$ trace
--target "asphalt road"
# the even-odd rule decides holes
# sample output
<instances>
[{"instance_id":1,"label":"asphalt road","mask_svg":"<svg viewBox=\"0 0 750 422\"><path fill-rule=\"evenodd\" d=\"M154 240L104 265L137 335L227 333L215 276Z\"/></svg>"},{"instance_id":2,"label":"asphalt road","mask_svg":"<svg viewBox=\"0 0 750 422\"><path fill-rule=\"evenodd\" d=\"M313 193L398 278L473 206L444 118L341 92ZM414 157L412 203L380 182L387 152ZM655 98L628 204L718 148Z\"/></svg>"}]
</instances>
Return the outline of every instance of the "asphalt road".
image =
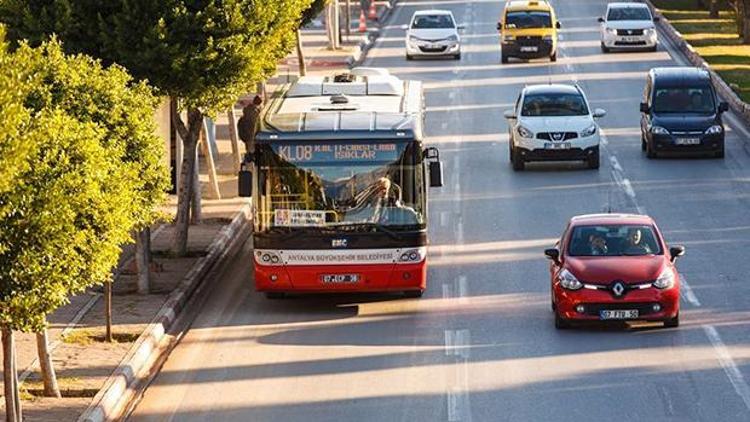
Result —
<instances>
[{"instance_id":1,"label":"asphalt road","mask_svg":"<svg viewBox=\"0 0 750 422\"><path fill-rule=\"evenodd\" d=\"M366 65L387 67L400 77L424 80L426 90L428 143L440 147L448 183L430 196L431 265L426 296L418 300L370 296L320 297L270 301L250 289L251 250L247 245L222 277L188 334L174 352L132 416L133 421L166 420L191 421L577 421L746 421L750 420L750 314L747 249L750 245L750 163L749 134L734 124L729 126L726 159L646 159L640 149L638 105L648 68L680 63L663 44L657 53L600 54L596 18L604 12L605 0L553 0L563 27L559 62L538 61L500 65L496 20L504 3L496 1L437 0L428 2L402 1ZM589 327L568 331L555 331L549 304L549 278L542 250L553 243L571 215L607 210L648 213L656 219L668 242L688 247L679 267L689 286L683 287L682 324L677 330L645 327ZM605 108L609 114L600 122L606 137L600 170L593 171L574 164L532 164L525 173L513 173L508 161L507 127L502 117L525 83L579 82L594 107ZM403 56L403 31L399 29L416 9L434 8L451 9L465 25L463 60L406 61Z\"/></svg>"}]
</instances>

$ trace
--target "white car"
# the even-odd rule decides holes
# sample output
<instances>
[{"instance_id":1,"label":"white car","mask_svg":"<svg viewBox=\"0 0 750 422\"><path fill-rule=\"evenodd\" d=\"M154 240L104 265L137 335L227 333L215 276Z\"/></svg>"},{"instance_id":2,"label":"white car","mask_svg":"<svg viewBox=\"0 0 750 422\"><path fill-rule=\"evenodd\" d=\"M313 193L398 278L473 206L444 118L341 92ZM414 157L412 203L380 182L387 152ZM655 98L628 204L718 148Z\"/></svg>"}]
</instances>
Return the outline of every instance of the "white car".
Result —
<instances>
[{"instance_id":1,"label":"white car","mask_svg":"<svg viewBox=\"0 0 750 422\"><path fill-rule=\"evenodd\" d=\"M405 26L406 32L405 44L406 48L406 59L410 60L417 56L450 56L457 60L461 58L461 42L459 32L462 26L456 24L452 11L444 10L425 10L415 12L410 20L410 24Z\"/></svg>"},{"instance_id":2,"label":"white car","mask_svg":"<svg viewBox=\"0 0 750 422\"><path fill-rule=\"evenodd\" d=\"M652 16L651 11L645 3L608 3L606 15L598 19L601 24L601 48L604 53L608 52L612 49L644 49L656 51L658 42L657 31L654 24L659 19Z\"/></svg>"},{"instance_id":3,"label":"white car","mask_svg":"<svg viewBox=\"0 0 750 422\"><path fill-rule=\"evenodd\" d=\"M509 149L510 159L514 170L519 171L525 169L525 163L531 161L583 161L592 169L599 169L600 161L599 146L600 142L599 127L595 120L606 115L606 110L597 109L592 112L584 93L577 85L551 84L547 85L532 85L524 87L516 101L516 109L505 111L505 117L508 121L509 135Z\"/></svg>"}]
</instances>

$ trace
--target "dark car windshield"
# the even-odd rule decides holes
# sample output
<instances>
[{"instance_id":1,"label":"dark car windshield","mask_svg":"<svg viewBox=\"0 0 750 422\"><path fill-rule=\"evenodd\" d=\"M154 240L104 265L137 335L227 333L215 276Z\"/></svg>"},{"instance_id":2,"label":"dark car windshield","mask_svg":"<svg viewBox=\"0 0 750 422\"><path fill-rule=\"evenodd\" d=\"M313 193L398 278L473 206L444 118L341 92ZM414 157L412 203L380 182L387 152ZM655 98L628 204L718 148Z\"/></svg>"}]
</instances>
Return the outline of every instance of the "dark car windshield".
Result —
<instances>
[{"instance_id":1,"label":"dark car windshield","mask_svg":"<svg viewBox=\"0 0 750 422\"><path fill-rule=\"evenodd\" d=\"M679 114L683 113L706 114L713 114L716 107L712 90L708 87L698 87L694 88L684 87L677 87L673 88L657 88L655 91L653 109L655 113L674 113Z\"/></svg>"},{"instance_id":2,"label":"dark car windshield","mask_svg":"<svg viewBox=\"0 0 750 422\"><path fill-rule=\"evenodd\" d=\"M585 101L582 95L575 93L545 93L543 94L533 94L525 96L521 112L521 116L580 116L588 114L588 109Z\"/></svg>"},{"instance_id":3,"label":"dark car windshield","mask_svg":"<svg viewBox=\"0 0 750 422\"><path fill-rule=\"evenodd\" d=\"M646 8L642 7L614 7L609 10L607 17L607 21L617 21L640 20L651 20L650 12Z\"/></svg>"},{"instance_id":4,"label":"dark car windshield","mask_svg":"<svg viewBox=\"0 0 750 422\"><path fill-rule=\"evenodd\" d=\"M447 14L440 14L436 15L419 15L415 17L411 27L413 29L436 29L455 28L454 22L451 16Z\"/></svg>"},{"instance_id":5,"label":"dark car windshield","mask_svg":"<svg viewBox=\"0 0 750 422\"><path fill-rule=\"evenodd\" d=\"M510 12L506 14L505 27L511 29L538 28L551 28L552 26L550 13L542 11L519 11L515 12Z\"/></svg>"},{"instance_id":6,"label":"dark car windshield","mask_svg":"<svg viewBox=\"0 0 750 422\"><path fill-rule=\"evenodd\" d=\"M568 248L568 255L573 256L630 256L661 255L662 251L658 239L652 226L644 225L586 225L574 227L570 236Z\"/></svg>"}]
</instances>

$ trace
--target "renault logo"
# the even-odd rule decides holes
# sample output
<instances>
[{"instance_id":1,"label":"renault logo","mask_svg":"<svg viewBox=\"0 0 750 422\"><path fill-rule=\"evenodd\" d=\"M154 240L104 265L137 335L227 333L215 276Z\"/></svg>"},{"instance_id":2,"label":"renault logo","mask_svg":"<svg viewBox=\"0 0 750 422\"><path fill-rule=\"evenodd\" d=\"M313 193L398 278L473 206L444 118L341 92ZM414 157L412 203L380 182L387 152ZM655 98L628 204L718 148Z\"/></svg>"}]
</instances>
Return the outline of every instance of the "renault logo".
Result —
<instances>
[{"instance_id":1,"label":"renault logo","mask_svg":"<svg viewBox=\"0 0 750 422\"><path fill-rule=\"evenodd\" d=\"M628 35L632 35L633 33L633 31L631 30L629 30L627 31Z\"/></svg>"},{"instance_id":2,"label":"renault logo","mask_svg":"<svg viewBox=\"0 0 750 422\"><path fill-rule=\"evenodd\" d=\"M619 282L615 282L612 288L613 293L618 297L623 295L626 289L623 283L618 281Z\"/></svg>"},{"instance_id":3,"label":"renault logo","mask_svg":"<svg viewBox=\"0 0 750 422\"><path fill-rule=\"evenodd\" d=\"M563 140L564 134L565 133L552 133L552 139L556 141L560 141Z\"/></svg>"}]
</instances>

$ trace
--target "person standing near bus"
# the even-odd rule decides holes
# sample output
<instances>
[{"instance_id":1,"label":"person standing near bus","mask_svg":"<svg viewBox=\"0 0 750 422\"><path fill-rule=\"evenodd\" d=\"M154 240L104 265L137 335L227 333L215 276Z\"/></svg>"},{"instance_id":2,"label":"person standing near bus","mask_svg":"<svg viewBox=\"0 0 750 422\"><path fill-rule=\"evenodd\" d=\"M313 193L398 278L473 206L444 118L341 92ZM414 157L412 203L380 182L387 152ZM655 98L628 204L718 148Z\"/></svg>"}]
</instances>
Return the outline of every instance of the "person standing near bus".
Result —
<instances>
[{"instance_id":1,"label":"person standing near bus","mask_svg":"<svg viewBox=\"0 0 750 422\"><path fill-rule=\"evenodd\" d=\"M237 125L238 133L240 138L244 143L246 147L246 152L252 152L252 144L259 125L259 118L262 108L262 98L257 94L250 103L243 108L243 116L238 120Z\"/></svg>"}]
</instances>

